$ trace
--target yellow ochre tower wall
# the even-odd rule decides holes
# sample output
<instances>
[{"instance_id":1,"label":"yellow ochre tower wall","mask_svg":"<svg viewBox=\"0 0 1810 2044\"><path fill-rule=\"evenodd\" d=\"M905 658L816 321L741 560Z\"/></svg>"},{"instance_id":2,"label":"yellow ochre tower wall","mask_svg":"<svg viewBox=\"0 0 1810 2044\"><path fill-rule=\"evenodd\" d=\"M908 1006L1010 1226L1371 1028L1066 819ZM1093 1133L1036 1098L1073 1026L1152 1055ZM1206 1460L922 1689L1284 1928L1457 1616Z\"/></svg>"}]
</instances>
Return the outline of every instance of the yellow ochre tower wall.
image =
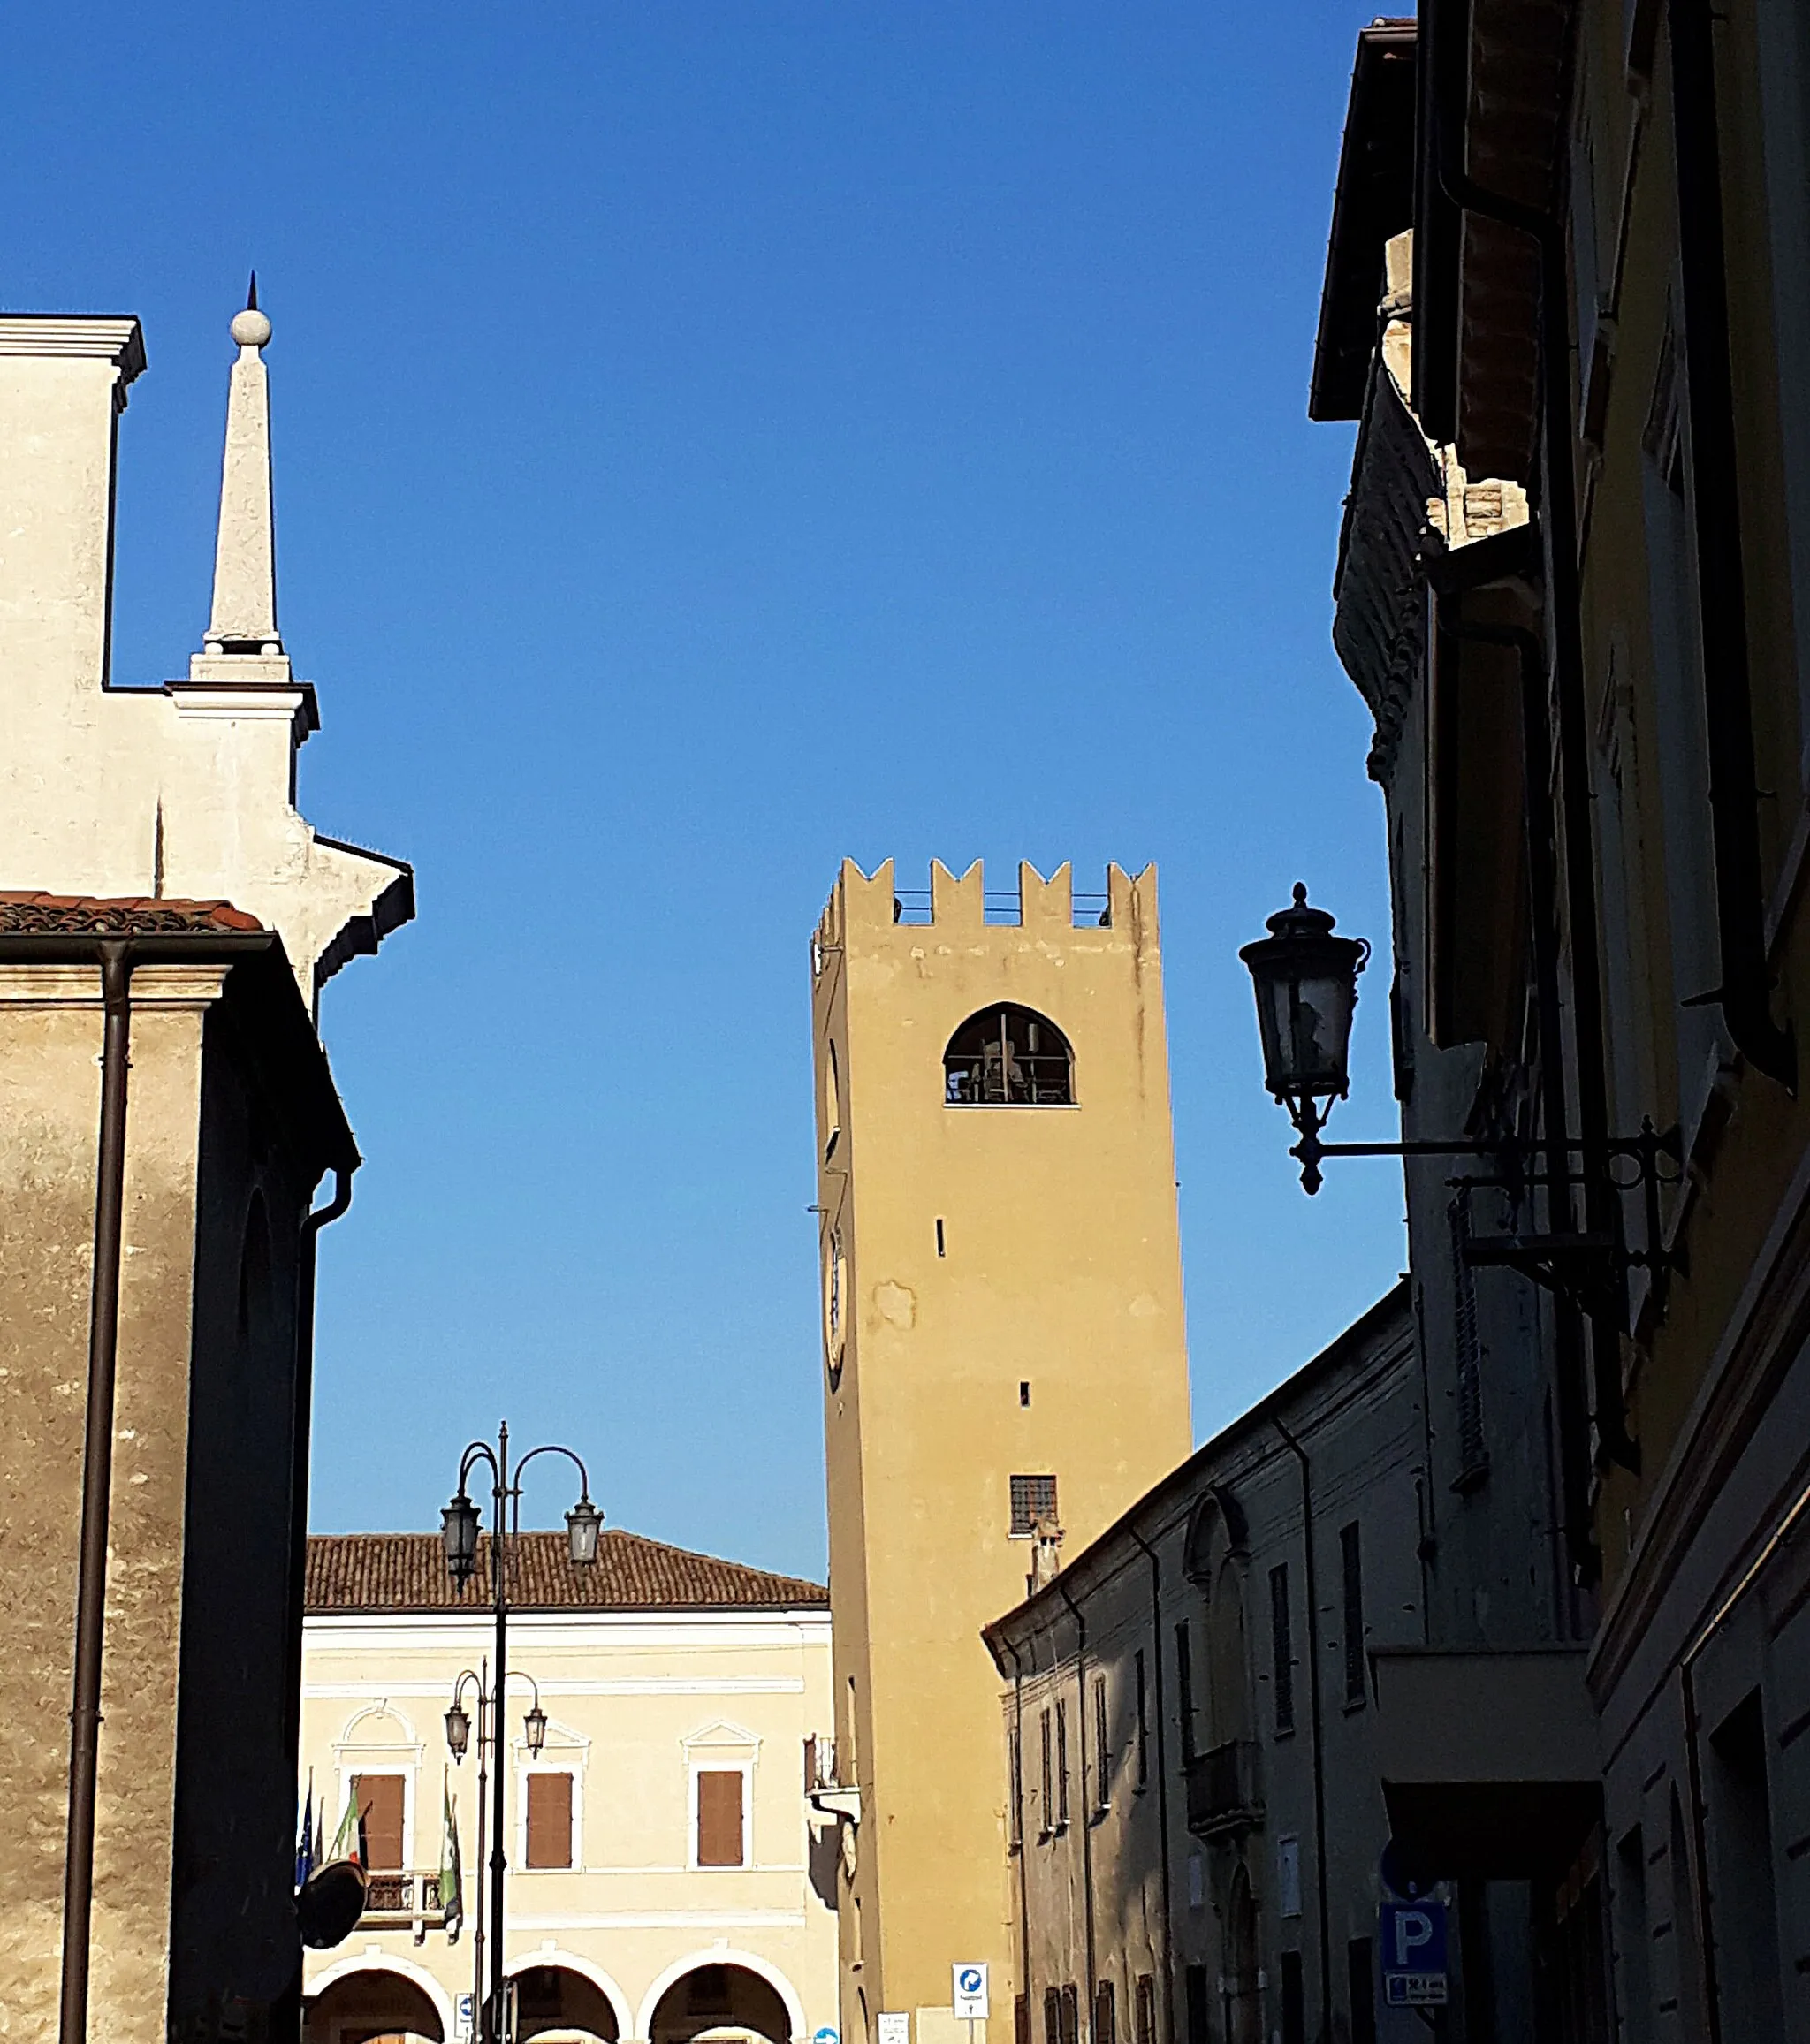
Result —
<instances>
[{"instance_id":1,"label":"yellow ochre tower wall","mask_svg":"<svg viewBox=\"0 0 1810 2044\"><path fill-rule=\"evenodd\" d=\"M1076 916L1068 865L1046 881L1022 864L1016 900L988 895L978 862L960 878L934 864L928 911L896 895L891 861L869 878L846 860L812 946L838 1779L858 1791L858 1823L843 1822L840 1931L843 2034L851 2044L874 2040L882 2011L909 2013L912 2044L958 2044L950 1971L958 1961L991 1964L991 2028L1009 2035L1015 1939L997 1681L979 1630L1023 1599L1039 1541L1012 1533L1013 1476L1054 1477L1061 1553L1075 1554L1190 1451L1191 1429L1154 870L1107 870L1107 893ZM1066 1104L960 1103L948 1099L944 1052L965 1023L1009 1007L1042 1018L1037 1046L1047 1052L1053 1023L1072 1051ZM989 1071L1055 1073L1048 1056L1015 1062L1022 1040ZM1084 1726L1069 1728L1076 1780Z\"/></svg>"}]
</instances>

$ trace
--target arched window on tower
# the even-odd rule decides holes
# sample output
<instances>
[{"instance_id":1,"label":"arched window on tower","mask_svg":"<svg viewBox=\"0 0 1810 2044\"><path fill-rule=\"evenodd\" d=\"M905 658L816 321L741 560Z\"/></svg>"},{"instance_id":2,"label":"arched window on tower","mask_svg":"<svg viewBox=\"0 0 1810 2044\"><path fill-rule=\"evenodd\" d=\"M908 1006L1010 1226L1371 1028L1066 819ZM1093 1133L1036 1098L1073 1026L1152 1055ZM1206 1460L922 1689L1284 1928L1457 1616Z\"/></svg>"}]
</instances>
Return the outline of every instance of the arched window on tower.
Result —
<instances>
[{"instance_id":1,"label":"arched window on tower","mask_svg":"<svg viewBox=\"0 0 1810 2044\"><path fill-rule=\"evenodd\" d=\"M1073 1105L1072 1054L1067 1037L1049 1019L1016 1005L1000 1004L975 1013L954 1033L945 1051L946 1105Z\"/></svg>"}]
</instances>

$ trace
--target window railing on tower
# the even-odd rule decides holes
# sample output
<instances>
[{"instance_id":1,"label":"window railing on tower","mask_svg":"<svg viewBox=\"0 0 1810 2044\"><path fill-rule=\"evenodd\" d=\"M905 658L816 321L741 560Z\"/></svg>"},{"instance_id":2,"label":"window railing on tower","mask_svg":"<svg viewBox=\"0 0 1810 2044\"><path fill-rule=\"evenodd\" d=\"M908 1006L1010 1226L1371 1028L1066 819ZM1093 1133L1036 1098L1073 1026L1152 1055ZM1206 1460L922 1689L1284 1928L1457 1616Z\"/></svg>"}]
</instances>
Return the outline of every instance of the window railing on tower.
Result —
<instances>
[{"instance_id":1,"label":"window railing on tower","mask_svg":"<svg viewBox=\"0 0 1810 2044\"><path fill-rule=\"evenodd\" d=\"M945 1050L946 1104L955 1106L1044 1106L1073 1104L1072 1053L1066 1037L1049 1019L1021 1007L1003 1004L976 1013L955 1031Z\"/></svg>"}]
</instances>

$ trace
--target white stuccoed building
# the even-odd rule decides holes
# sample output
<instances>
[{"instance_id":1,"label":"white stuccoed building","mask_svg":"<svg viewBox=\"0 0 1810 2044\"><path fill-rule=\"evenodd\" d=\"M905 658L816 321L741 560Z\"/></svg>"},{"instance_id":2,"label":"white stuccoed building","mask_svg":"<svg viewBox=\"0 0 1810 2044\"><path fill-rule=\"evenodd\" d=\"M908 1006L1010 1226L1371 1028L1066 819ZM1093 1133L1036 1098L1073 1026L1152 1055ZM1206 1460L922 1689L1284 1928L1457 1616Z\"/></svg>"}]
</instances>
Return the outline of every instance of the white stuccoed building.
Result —
<instances>
[{"instance_id":1,"label":"white stuccoed building","mask_svg":"<svg viewBox=\"0 0 1810 2044\"><path fill-rule=\"evenodd\" d=\"M0 529L0 889L85 897L225 899L279 935L311 1010L327 977L414 915L413 876L406 863L322 836L295 809L296 751L320 723L313 683L295 679L278 627L266 346L271 322L253 304L231 321L233 343L210 624L183 678L123 687L110 674L114 469L118 417L147 358L135 318L0 315L0 473L7 481Z\"/></svg>"},{"instance_id":2,"label":"white stuccoed building","mask_svg":"<svg viewBox=\"0 0 1810 2044\"><path fill-rule=\"evenodd\" d=\"M506 1849L505 1969L513 1986L516 2036L680 2044L698 2038L801 2044L834 2025L837 1987L833 1868L838 1831L806 1801L812 1745L831 1724L831 1627L825 1589L612 1530L588 1570L568 1563L564 1535L526 1533L512 1541L508 1699L503 1724ZM468 2038L491 1897L479 1898L479 1761L475 1685L463 1692L472 1735L462 1763L451 1758L445 1719L462 1671L483 1671L494 1641L486 1556L462 1594L452 1588L437 1536L373 1533L311 1539L303 1662L302 1761L329 1845L350 1800L361 1811L371 1875L366 1918L340 1947L307 1957L303 2032L309 2044ZM465 1921L449 1938L441 1881L445 1794L456 1798ZM536 1698L548 1721L541 1751L530 1751L525 1721Z\"/></svg>"}]
</instances>

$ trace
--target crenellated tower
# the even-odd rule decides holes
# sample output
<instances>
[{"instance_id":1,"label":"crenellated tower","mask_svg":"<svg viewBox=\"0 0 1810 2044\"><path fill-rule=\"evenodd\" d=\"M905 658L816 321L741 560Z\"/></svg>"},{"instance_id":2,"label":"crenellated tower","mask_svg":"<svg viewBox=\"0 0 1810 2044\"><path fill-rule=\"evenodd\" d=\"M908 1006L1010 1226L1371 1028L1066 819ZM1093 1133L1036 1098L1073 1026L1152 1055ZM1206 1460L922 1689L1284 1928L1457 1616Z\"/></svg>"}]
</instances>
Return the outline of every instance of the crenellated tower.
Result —
<instances>
[{"instance_id":1,"label":"crenellated tower","mask_svg":"<svg viewBox=\"0 0 1810 2044\"><path fill-rule=\"evenodd\" d=\"M871 2040L882 2011L911 2016L914 2044L955 2044L950 1969L956 1961L990 1961L995 2030L1010 2024L1014 1945L997 1683L979 1630L1098 1533L1190 1450L1189 1395L1155 876L1108 869L1104 895L1076 898L1068 865L1046 880L1023 864L1015 892L990 893L978 862L959 878L937 863L927 896L898 892L889 861L871 878L846 861L814 938L812 958L831 1566L838 1701L838 1812L845 1816L841 1927L844 2035Z\"/></svg>"}]
</instances>

